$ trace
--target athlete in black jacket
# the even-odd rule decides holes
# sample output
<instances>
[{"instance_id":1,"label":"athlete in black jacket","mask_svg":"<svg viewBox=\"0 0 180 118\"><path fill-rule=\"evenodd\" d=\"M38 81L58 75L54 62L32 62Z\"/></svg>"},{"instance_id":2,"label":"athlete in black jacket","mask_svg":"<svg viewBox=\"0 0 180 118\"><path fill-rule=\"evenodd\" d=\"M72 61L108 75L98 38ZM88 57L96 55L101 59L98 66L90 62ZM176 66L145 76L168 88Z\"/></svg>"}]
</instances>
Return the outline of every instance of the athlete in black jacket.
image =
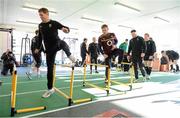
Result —
<instances>
[{"instance_id":1,"label":"athlete in black jacket","mask_svg":"<svg viewBox=\"0 0 180 118\"><path fill-rule=\"evenodd\" d=\"M42 47L41 50L37 51L39 52L34 51L38 49L41 42L40 42L39 38L38 34L39 36L39 32L37 29L35 32L36 36L32 38L31 43L31 47L32 55L35 61L35 65L38 75L40 75L40 70L39 69L41 65L42 61L42 58L41 53L43 49Z\"/></svg>"},{"instance_id":2,"label":"athlete in black jacket","mask_svg":"<svg viewBox=\"0 0 180 118\"><path fill-rule=\"evenodd\" d=\"M178 72L179 70L179 66L177 61L179 60L179 53L173 50L167 50L166 53L167 57L168 56L170 63L169 62L170 67L170 71L174 72ZM175 69L173 66L174 64L176 67Z\"/></svg>"},{"instance_id":3,"label":"athlete in black jacket","mask_svg":"<svg viewBox=\"0 0 180 118\"><path fill-rule=\"evenodd\" d=\"M137 36L136 31L137 30L132 30L131 32L132 38L129 43L128 54L127 58L128 58L129 61L130 57L130 53L132 53L132 62L134 66L134 70L135 78L135 80L136 78L135 83L139 77L138 76L138 65L140 69L143 76L143 81L147 80L146 79L146 73L144 68L143 59L145 55L146 49L146 47L143 37Z\"/></svg>"},{"instance_id":4,"label":"athlete in black jacket","mask_svg":"<svg viewBox=\"0 0 180 118\"><path fill-rule=\"evenodd\" d=\"M49 90L45 92L42 97L46 98L53 94L55 90L53 88L53 70L56 54L59 50L63 49L65 52L68 58L73 62L75 62L75 58L72 56L71 55L69 48L69 47L66 42L65 42L61 40L60 39L58 35L58 30L62 30L65 33L69 33L69 28L63 25L56 21L52 20L49 19L49 12L47 8L43 8L39 9L39 15L42 21L43 22L39 24L39 40L43 41L42 42L39 46L39 49L44 48L46 54L47 72L47 76L48 84L47 82L48 89ZM40 50L35 50L35 52L38 52Z\"/></svg>"},{"instance_id":5,"label":"athlete in black jacket","mask_svg":"<svg viewBox=\"0 0 180 118\"><path fill-rule=\"evenodd\" d=\"M84 66L86 58L87 53L88 55L87 44L87 38L84 38L83 42L80 46L80 52L82 60L81 65L82 66Z\"/></svg>"},{"instance_id":6,"label":"athlete in black jacket","mask_svg":"<svg viewBox=\"0 0 180 118\"><path fill-rule=\"evenodd\" d=\"M153 63L151 62L153 62L154 54L156 51L156 47L155 42L151 39L150 38L148 33L145 33L144 36L144 38L146 46L146 51L144 59L144 62L147 75L147 79L149 80L150 79L150 75L152 70Z\"/></svg>"},{"instance_id":7,"label":"athlete in black jacket","mask_svg":"<svg viewBox=\"0 0 180 118\"><path fill-rule=\"evenodd\" d=\"M97 42L96 44L96 39L94 36L92 40L93 40L93 42L89 44L88 51L90 56L91 62L92 63L93 63L97 64L97 60L98 56L100 53L98 46ZM90 67L90 74L92 74L92 64ZM97 68L97 66L95 66L95 73L98 73Z\"/></svg>"}]
</instances>

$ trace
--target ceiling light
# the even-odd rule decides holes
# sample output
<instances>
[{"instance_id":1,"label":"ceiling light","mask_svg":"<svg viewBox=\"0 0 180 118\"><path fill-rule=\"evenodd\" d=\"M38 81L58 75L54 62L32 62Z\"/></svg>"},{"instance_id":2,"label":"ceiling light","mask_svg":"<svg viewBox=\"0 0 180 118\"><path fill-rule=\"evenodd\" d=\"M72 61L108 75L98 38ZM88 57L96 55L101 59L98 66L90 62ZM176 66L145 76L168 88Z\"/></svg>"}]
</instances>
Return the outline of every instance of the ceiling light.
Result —
<instances>
[{"instance_id":1,"label":"ceiling light","mask_svg":"<svg viewBox=\"0 0 180 118\"><path fill-rule=\"evenodd\" d=\"M17 23L27 24L32 25L38 25L40 23L26 21L20 20L16 20Z\"/></svg>"},{"instance_id":2,"label":"ceiling light","mask_svg":"<svg viewBox=\"0 0 180 118\"><path fill-rule=\"evenodd\" d=\"M119 5L129 9L140 13L142 11L138 9L133 7L119 2L115 2L114 5Z\"/></svg>"},{"instance_id":3,"label":"ceiling light","mask_svg":"<svg viewBox=\"0 0 180 118\"><path fill-rule=\"evenodd\" d=\"M118 27L128 28L129 29L134 29L131 27L122 25L118 25Z\"/></svg>"},{"instance_id":4,"label":"ceiling light","mask_svg":"<svg viewBox=\"0 0 180 118\"><path fill-rule=\"evenodd\" d=\"M156 16L153 18L156 19L169 23L170 23L170 21L160 17Z\"/></svg>"},{"instance_id":5,"label":"ceiling light","mask_svg":"<svg viewBox=\"0 0 180 118\"><path fill-rule=\"evenodd\" d=\"M103 23L103 21L91 18L90 18L83 16L80 18L82 19L95 22Z\"/></svg>"},{"instance_id":6,"label":"ceiling light","mask_svg":"<svg viewBox=\"0 0 180 118\"><path fill-rule=\"evenodd\" d=\"M35 11L37 12L41 7L29 6L23 5L22 7L24 10ZM53 14L57 14L57 12L53 10L50 10L49 8L49 13Z\"/></svg>"}]
</instances>

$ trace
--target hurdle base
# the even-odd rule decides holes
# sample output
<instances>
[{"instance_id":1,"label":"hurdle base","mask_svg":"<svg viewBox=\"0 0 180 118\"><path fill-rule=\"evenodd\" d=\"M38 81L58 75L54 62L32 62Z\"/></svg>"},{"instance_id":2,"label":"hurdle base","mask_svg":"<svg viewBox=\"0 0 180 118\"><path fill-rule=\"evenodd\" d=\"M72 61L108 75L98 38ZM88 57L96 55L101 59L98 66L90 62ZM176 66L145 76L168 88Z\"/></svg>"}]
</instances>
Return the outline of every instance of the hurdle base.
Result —
<instances>
[{"instance_id":1,"label":"hurdle base","mask_svg":"<svg viewBox=\"0 0 180 118\"><path fill-rule=\"evenodd\" d=\"M68 99L68 106L71 106L73 102L72 103L72 99Z\"/></svg>"},{"instance_id":2,"label":"hurdle base","mask_svg":"<svg viewBox=\"0 0 180 118\"><path fill-rule=\"evenodd\" d=\"M16 110L15 112L16 114L30 112L44 110L46 110L46 106L43 106L41 107L29 108Z\"/></svg>"},{"instance_id":3,"label":"hurdle base","mask_svg":"<svg viewBox=\"0 0 180 118\"><path fill-rule=\"evenodd\" d=\"M54 86L55 91L65 98L68 99L70 99L70 95L69 97L66 93L63 92L59 89L55 87Z\"/></svg>"},{"instance_id":4,"label":"hurdle base","mask_svg":"<svg viewBox=\"0 0 180 118\"><path fill-rule=\"evenodd\" d=\"M15 114L15 108L11 108L11 116L12 118Z\"/></svg>"},{"instance_id":5,"label":"hurdle base","mask_svg":"<svg viewBox=\"0 0 180 118\"><path fill-rule=\"evenodd\" d=\"M109 90L106 90L107 94L108 97L110 93Z\"/></svg>"},{"instance_id":6,"label":"hurdle base","mask_svg":"<svg viewBox=\"0 0 180 118\"><path fill-rule=\"evenodd\" d=\"M85 87L86 82L83 82L83 87Z\"/></svg>"},{"instance_id":7,"label":"hurdle base","mask_svg":"<svg viewBox=\"0 0 180 118\"><path fill-rule=\"evenodd\" d=\"M73 100L73 104L78 104L88 102L92 101L92 98L87 98L85 99Z\"/></svg>"},{"instance_id":8,"label":"hurdle base","mask_svg":"<svg viewBox=\"0 0 180 118\"><path fill-rule=\"evenodd\" d=\"M11 108L11 117L15 116L15 114L23 113L36 111L45 110L46 110L46 106L42 106L42 107L28 108L24 109L15 110L15 108Z\"/></svg>"},{"instance_id":9,"label":"hurdle base","mask_svg":"<svg viewBox=\"0 0 180 118\"><path fill-rule=\"evenodd\" d=\"M132 85L129 85L130 89L131 92L132 90Z\"/></svg>"}]
</instances>

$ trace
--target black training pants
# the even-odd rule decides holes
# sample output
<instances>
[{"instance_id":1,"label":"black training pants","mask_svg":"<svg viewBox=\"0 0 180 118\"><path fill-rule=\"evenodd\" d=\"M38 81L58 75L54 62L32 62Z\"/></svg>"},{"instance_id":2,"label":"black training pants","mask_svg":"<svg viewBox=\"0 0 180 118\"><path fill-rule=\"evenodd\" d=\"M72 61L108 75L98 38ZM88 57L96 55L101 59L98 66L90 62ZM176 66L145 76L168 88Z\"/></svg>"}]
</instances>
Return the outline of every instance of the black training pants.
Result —
<instances>
[{"instance_id":1,"label":"black training pants","mask_svg":"<svg viewBox=\"0 0 180 118\"><path fill-rule=\"evenodd\" d=\"M10 70L10 74L12 75L14 66L13 64L7 64L3 65L3 68L1 74L3 75L7 75L9 70Z\"/></svg>"},{"instance_id":2,"label":"black training pants","mask_svg":"<svg viewBox=\"0 0 180 118\"><path fill-rule=\"evenodd\" d=\"M93 57L92 55L91 60L91 64L95 63L96 65L97 63L97 57ZM90 69L92 72L92 65L90 65ZM95 66L95 70L97 70L97 66Z\"/></svg>"},{"instance_id":3,"label":"black training pants","mask_svg":"<svg viewBox=\"0 0 180 118\"><path fill-rule=\"evenodd\" d=\"M140 78L138 76L138 67L139 67L141 72L144 78L146 76L145 67L142 59L139 55L138 57L134 56L134 58L132 55L132 61L134 68L135 79L136 79Z\"/></svg>"},{"instance_id":4,"label":"black training pants","mask_svg":"<svg viewBox=\"0 0 180 118\"><path fill-rule=\"evenodd\" d=\"M65 41L61 40L60 41L60 46L59 44L58 49L55 45L53 48L53 46L48 50L46 52L46 56L47 70L47 82L48 80L47 85L48 89L52 89L53 87L53 70L55 62L55 58L56 58L57 51L62 49L66 54L68 57L72 54L71 53L69 47Z\"/></svg>"},{"instance_id":5,"label":"black training pants","mask_svg":"<svg viewBox=\"0 0 180 118\"><path fill-rule=\"evenodd\" d=\"M35 67L39 68L40 67L42 62L42 58L41 53L32 53L33 57L35 61L36 62Z\"/></svg>"},{"instance_id":6,"label":"black training pants","mask_svg":"<svg viewBox=\"0 0 180 118\"><path fill-rule=\"evenodd\" d=\"M105 76L106 74L106 80L108 76L108 68L112 67L109 65L111 65L111 61L112 57L115 57L115 59L118 55L118 63L121 63L123 59L123 50L117 48L115 49L110 53L112 54L109 54L107 58L105 60L105 65L108 65L108 67L106 67Z\"/></svg>"}]
</instances>

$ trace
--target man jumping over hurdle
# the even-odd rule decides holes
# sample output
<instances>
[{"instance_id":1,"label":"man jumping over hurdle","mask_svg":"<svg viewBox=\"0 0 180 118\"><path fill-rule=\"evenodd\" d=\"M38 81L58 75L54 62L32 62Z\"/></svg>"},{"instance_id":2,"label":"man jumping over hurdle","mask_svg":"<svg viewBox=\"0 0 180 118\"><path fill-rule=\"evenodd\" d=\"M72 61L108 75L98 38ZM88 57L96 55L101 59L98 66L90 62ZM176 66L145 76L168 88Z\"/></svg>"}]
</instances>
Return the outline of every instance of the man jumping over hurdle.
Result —
<instances>
[{"instance_id":1,"label":"man jumping over hurdle","mask_svg":"<svg viewBox=\"0 0 180 118\"><path fill-rule=\"evenodd\" d=\"M118 42L118 41L114 33L110 33L108 32L109 30L108 25L105 24L101 26L102 32L103 34L99 37L98 42L99 49L102 54L103 54L105 61L105 65L107 65L109 66L107 67L106 66L105 76L106 74L105 82L107 85L108 79L107 81L108 75L108 68L109 67L110 68L111 61L112 57L116 57L119 56L118 61L118 63L121 63L123 58L123 50L117 48L116 46Z\"/></svg>"},{"instance_id":2,"label":"man jumping over hurdle","mask_svg":"<svg viewBox=\"0 0 180 118\"><path fill-rule=\"evenodd\" d=\"M74 63L75 63L75 59L71 54L69 47L66 42L60 39L58 35L58 30L62 30L65 33L69 33L70 31L71 30L67 27L63 25L56 21L50 19L49 16L49 12L47 8L42 8L38 10L39 14L39 15L42 21L39 25L39 40L42 40L39 42L43 42L39 45L39 50L35 50L35 52L38 52L43 47L45 51L46 55L47 69L47 84L48 90L44 93L42 97L45 98L46 98L52 95L55 91L53 88L53 70L56 54L58 51L62 49L66 54L69 59Z\"/></svg>"}]
</instances>

